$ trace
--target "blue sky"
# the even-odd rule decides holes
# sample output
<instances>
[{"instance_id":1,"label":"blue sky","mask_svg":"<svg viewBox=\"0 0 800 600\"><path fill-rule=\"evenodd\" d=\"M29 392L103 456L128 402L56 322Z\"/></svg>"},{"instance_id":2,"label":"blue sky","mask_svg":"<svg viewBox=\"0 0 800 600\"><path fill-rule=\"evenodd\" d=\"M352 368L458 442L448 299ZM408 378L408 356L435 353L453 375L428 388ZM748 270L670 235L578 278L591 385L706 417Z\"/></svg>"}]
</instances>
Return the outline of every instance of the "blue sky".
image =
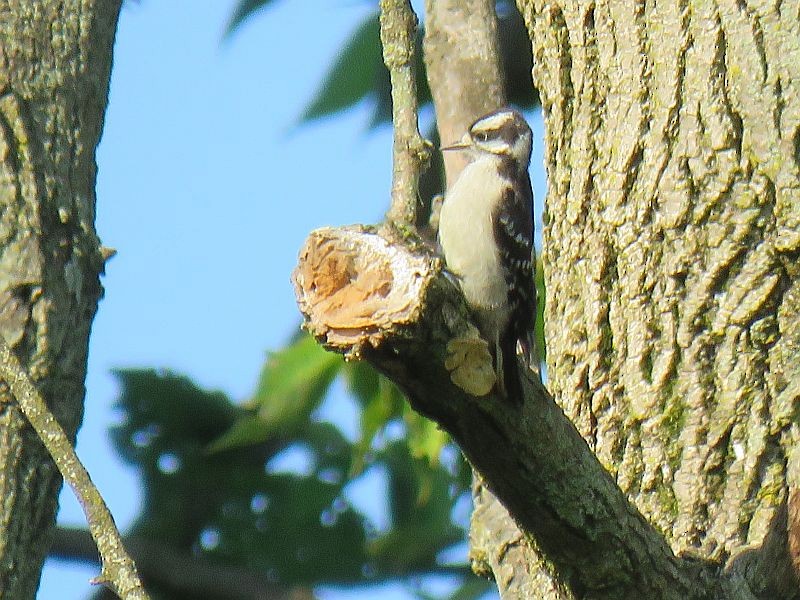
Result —
<instances>
[{"instance_id":1,"label":"blue sky","mask_svg":"<svg viewBox=\"0 0 800 600\"><path fill-rule=\"evenodd\" d=\"M352 0L280 0L244 25L230 40L222 41L222 33L236 1L170 0L127 1L121 12L104 135L98 151L97 230L104 244L119 251L106 267L105 292L92 331L87 382L86 415L78 440L78 451L123 530L136 516L141 505L135 474L115 457L106 430L117 418L111 407L118 390L109 370L120 367L164 367L189 375L202 386L221 390L242 401L253 389L267 350L279 348L300 323L289 278L298 250L309 231L317 226L379 221L388 202L391 168L391 129L367 130L370 106L362 106L343 115L298 128L294 125L341 45L373 7L373 2ZM68 600L86 598L95 570L49 559L43 573L39 600ZM62 492L59 523L84 526L83 516L69 489ZM538 197L542 197L541 177L533 178ZM389 590L384 600L403 595ZM331 590L328 599L345 597Z\"/></svg>"}]
</instances>

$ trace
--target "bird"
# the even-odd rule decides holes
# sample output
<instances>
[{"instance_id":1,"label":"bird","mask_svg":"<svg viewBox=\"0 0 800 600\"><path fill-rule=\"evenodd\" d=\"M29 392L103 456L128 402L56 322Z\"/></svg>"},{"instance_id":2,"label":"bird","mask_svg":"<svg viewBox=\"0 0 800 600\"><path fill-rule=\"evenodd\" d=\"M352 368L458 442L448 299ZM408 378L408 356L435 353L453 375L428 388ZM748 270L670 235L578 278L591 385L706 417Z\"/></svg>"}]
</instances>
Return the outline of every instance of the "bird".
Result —
<instances>
[{"instance_id":1,"label":"bird","mask_svg":"<svg viewBox=\"0 0 800 600\"><path fill-rule=\"evenodd\" d=\"M521 393L517 345L521 349L526 365L530 365L536 309L535 260L533 241L533 194L528 170L532 147L532 132L524 117L513 108L502 108L476 119L459 142L440 148L444 151L464 151L472 159L445 193L440 213L438 239L447 269L458 281L481 337L488 343L493 360L498 393L521 402Z\"/></svg>"}]
</instances>

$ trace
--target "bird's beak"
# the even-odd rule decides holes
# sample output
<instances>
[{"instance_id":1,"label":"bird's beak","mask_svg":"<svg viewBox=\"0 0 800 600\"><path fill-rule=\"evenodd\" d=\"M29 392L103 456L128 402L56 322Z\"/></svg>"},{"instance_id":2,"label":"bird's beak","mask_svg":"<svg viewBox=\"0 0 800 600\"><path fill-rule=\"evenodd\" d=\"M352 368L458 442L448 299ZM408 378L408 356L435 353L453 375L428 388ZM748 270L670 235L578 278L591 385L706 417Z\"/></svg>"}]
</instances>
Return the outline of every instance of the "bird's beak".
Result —
<instances>
[{"instance_id":1,"label":"bird's beak","mask_svg":"<svg viewBox=\"0 0 800 600\"><path fill-rule=\"evenodd\" d=\"M459 141L447 146L440 147L440 151L446 151L463 150L468 148L472 145L468 132Z\"/></svg>"}]
</instances>

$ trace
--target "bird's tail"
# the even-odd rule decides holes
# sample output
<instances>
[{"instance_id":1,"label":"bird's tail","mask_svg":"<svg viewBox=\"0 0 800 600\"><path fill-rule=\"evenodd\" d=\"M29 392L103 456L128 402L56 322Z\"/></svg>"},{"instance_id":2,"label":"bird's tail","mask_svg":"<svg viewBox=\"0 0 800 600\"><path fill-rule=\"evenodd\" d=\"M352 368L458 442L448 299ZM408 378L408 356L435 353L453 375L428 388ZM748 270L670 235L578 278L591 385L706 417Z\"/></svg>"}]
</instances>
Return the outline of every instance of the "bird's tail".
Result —
<instances>
[{"instance_id":1,"label":"bird's tail","mask_svg":"<svg viewBox=\"0 0 800 600\"><path fill-rule=\"evenodd\" d=\"M506 331L498 341L496 352L496 370L498 386L498 391L516 405L521 405L523 401L523 395L520 377L520 365L517 353L517 338L512 331Z\"/></svg>"},{"instance_id":2,"label":"bird's tail","mask_svg":"<svg viewBox=\"0 0 800 600\"><path fill-rule=\"evenodd\" d=\"M524 367L532 371L538 375L540 372L540 360L538 348L536 344L536 333L533 327L518 341L522 357Z\"/></svg>"}]
</instances>

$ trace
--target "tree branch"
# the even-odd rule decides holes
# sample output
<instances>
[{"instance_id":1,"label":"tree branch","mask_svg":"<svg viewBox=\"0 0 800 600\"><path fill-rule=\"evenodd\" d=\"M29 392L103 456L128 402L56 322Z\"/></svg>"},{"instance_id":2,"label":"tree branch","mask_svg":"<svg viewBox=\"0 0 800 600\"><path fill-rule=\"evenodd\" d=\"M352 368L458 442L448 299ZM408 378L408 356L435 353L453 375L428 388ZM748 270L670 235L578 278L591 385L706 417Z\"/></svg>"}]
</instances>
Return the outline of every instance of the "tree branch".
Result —
<instances>
[{"instance_id":1,"label":"tree branch","mask_svg":"<svg viewBox=\"0 0 800 600\"><path fill-rule=\"evenodd\" d=\"M312 232L302 252L294 278L298 302L310 332L332 350L368 360L402 388L415 410L437 421L452 437L529 538L552 564L557 576L575 595L597 598L704 598L704 586L699 583L699 564L690 565L674 556L663 538L628 501L567 418L532 372L522 379L525 397L522 410L494 395L476 398L453 384L446 366L448 341L464 336L471 328L461 292L441 273L441 262L421 248L406 248L362 229L325 229Z\"/></svg>"},{"instance_id":2,"label":"tree branch","mask_svg":"<svg viewBox=\"0 0 800 600\"><path fill-rule=\"evenodd\" d=\"M73 490L82 507L102 560L101 575L93 582L107 584L122 600L148 600L148 596L139 580L134 563L126 552L112 516L99 492L91 480L88 473L78 458L68 438L18 360L6 342L0 336L0 380L6 383L23 413L50 454L64 479Z\"/></svg>"},{"instance_id":3,"label":"tree branch","mask_svg":"<svg viewBox=\"0 0 800 600\"><path fill-rule=\"evenodd\" d=\"M505 507L486 486L480 474L473 472L473 506L469 534L469 555L473 571L493 578L501 598L564 598L563 590L550 574L551 569L513 519Z\"/></svg>"},{"instance_id":4,"label":"tree branch","mask_svg":"<svg viewBox=\"0 0 800 600\"><path fill-rule=\"evenodd\" d=\"M417 91L414 69L414 43L417 24L417 19L408 0L380 0L380 31L384 61L390 73L392 92L394 135L392 200L385 221L401 230L413 231L417 222L418 196L418 179L421 169L430 160L431 144L422 138L418 130Z\"/></svg>"},{"instance_id":5,"label":"tree branch","mask_svg":"<svg viewBox=\"0 0 800 600\"><path fill-rule=\"evenodd\" d=\"M130 536L125 538L125 544L134 558L145 580L169 589L184 596L201 597L209 599L262 600L311 600L315 597L311 589L298 587L290 589L278 585L265 574L252 569L221 564L168 546L161 542L141 536ZM71 560L93 563L98 563L98 556L90 533L83 529L58 527L50 551L50 556Z\"/></svg>"},{"instance_id":6,"label":"tree branch","mask_svg":"<svg viewBox=\"0 0 800 600\"><path fill-rule=\"evenodd\" d=\"M769 530L760 547L747 549L732 558L727 566L728 572L745 580L756 597L767 599L779 598L783 600L792 600L800 597L800 491L790 488L788 498L784 500L771 522Z\"/></svg>"}]
</instances>

